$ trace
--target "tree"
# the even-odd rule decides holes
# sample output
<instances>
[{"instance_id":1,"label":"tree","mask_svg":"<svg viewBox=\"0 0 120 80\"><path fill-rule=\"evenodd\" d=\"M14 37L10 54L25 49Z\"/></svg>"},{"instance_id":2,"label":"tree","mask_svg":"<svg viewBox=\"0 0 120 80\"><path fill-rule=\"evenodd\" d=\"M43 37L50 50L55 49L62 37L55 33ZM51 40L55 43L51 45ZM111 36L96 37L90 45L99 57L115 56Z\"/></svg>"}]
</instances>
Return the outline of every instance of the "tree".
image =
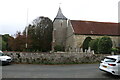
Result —
<instances>
[{"instance_id":1,"label":"tree","mask_svg":"<svg viewBox=\"0 0 120 80\"><path fill-rule=\"evenodd\" d=\"M3 39L2 41L2 51L5 51L6 49L6 43Z\"/></svg>"},{"instance_id":2,"label":"tree","mask_svg":"<svg viewBox=\"0 0 120 80\"><path fill-rule=\"evenodd\" d=\"M35 27L34 25L29 24L25 29L23 32L23 35L27 38L25 39L28 46L28 49L26 50L31 51L35 51L36 48L35 43L36 45L36 40L35 40L36 38L35 34L36 36ZM27 37L26 34L26 28L27 30Z\"/></svg>"},{"instance_id":3,"label":"tree","mask_svg":"<svg viewBox=\"0 0 120 80\"><path fill-rule=\"evenodd\" d=\"M21 35L21 32L17 32L16 35L16 37L14 38L10 38L9 41L9 46L10 46L12 50L17 51L23 51L24 48L25 50L25 37Z\"/></svg>"},{"instance_id":4,"label":"tree","mask_svg":"<svg viewBox=\"0 0 120 80\"><path fill-rule=\"evenodd\" d=\"M9 38L8 46L10 47L12 51L27 51L26 48L26 36L22 34L20 33L22 32L17 32L15 38L11 37L12 38ZM30 42L30 40L27 40L28 45ZM29 49L29 46L28 47Z\"/></svg>"},{"instance_id":5,"label":"tree","mask_svg":"<svg viewBox=\"0 0 120 80\"><path fill-rule=\"evenodd\" d=\"M2 36L4 35L0 35L0 50L6 50L6 42L3 40Z\"/></svg>"},{"instance_id":6,"label":"tree","mask_svg":"<svg viewBox=\"0 0 120 80\"><path fill-rule=\"evenodd\" d=\"M101 38L96 38L98 39L91 40L89 44L89 45L92 51L93 49L95 53L98 53L98 43L100 39Z\"/></svg>"},{"instance_id":7,"label":"tree","mask_svg":"<svg viewBox=\"0 0 120 80\"><path fill-rule=\"evenodd\" d=\"M8 34L4 34L3 36L2 34L2 50L11 50L8 44L9 40L9 38L13 37Z\"/></svg>"},{"instance_id":8,"label":"tree","mask_svg":"<svg viewBox=\"0 0 120 80\"><path fill-rule=\"evenodd\" d=\"M28 26L28 35L30 40L32 41L30 45L32 46L32 50L37 51L50 51L51 50L52 36L53 25L52 20L51 20L47 17L40 17L36 18L34 21L33 19L33 23ZM23 33L25 36L26 32L26 28Z\"/></svg>"},{"instance_id":9,"label":"tree","mask_svg":"<svg viewBox=\"0 0 120 80\"><path fill-rule=\"evenodd\" d=\"M107 53L111 53L112 45L113 45L112 42L111 38L107 36L105 36L101 38L98 43L98 52L101 53L106 54Z\"/></svg>"},{"instance_id":10,"label":"tree","mask_svg":"<svg viewBox=\"0 0 120 80\"><path fill-rule=\"evenodd\" d=\"M14 37L10 37L8 41L8 47L9 47L11 51L15 50L16 46L13 44L15 44Z\"/></svg>"},{"instance_id":11,"label":"tree","mask_svg":"<svg viewBox=\"0 0 120 80\"><path fill-rule=\"evenodd\" d=\"M85 50L88 50L90 40L91 41L92 40L91 37L86 37L86 39L84 41L82 47L83 45L83 52L85 52Z\"/></svg>"}]
</instances>

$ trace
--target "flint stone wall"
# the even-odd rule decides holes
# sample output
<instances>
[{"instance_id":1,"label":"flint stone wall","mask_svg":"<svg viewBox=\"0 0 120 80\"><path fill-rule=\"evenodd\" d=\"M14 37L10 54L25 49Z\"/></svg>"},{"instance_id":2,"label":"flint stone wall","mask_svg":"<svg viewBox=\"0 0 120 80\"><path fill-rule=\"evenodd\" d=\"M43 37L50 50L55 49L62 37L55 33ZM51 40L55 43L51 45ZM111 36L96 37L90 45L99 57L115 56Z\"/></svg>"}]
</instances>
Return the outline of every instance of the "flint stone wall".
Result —
<instances>
[{"instance_id":1,"label":"flint stone wall","mask_svg":"<svg viewBox=\"0 0 120 80\"><path fill-rule=\"evenodd\" d=\"M106 55L100 54L84 53L79 53L71 52L73 53L68 52L60 53L29 53L25 52L27 53L23 52L25 53L21 52L3 52L6 54L12 57L15 64L16 63L25 63L34 64L32 63L39 64L72 64L87 63L94 63L102 61L100 60L102 59L106 56L111 55L109 54L104 54Z\"/></svg>"}]
</instances>

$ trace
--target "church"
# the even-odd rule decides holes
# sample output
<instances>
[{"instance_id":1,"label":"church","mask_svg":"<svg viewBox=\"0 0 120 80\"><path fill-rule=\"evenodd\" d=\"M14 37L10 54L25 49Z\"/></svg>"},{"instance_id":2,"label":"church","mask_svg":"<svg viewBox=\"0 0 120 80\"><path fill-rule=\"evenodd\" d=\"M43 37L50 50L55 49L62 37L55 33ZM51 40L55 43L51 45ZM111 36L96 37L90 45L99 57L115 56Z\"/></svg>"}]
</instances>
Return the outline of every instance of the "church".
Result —
<instances>
[{"instance_id":1,"label":"church","mask_svg":"<svg viewBox=\"0 0 120 80\"><path fill-rule=\"evenodd\" d=\"M94 39L105 36L109 36L112 40L113 45L114 49L116 47L120 47L120 43L119 38L120 40L120 34L118 30L119 30L118 25L118 23L106 22L101 22L91 21L75 20L70 20L64 16L62 12L60 6L57 14L55 18L54 17L53 26L53 40L52 45L53 49L56 45L59 45L65 47L65 50L68 51L70 47L70 49L74 50L73 51L77 49L81 48L82 45L84 41L87 37L92 37L90 38Z\"/></svg>"}]
</instances>

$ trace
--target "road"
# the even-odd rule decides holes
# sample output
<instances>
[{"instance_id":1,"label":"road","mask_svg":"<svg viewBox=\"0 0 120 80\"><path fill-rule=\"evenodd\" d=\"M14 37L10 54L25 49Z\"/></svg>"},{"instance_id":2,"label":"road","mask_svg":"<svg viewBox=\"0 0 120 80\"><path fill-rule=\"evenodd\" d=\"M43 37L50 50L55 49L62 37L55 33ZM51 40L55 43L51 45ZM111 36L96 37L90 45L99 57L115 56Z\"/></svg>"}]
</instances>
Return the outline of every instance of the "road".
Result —
<instances>
[{"instance_id":1,"label":"road","mask_svg":"<svg viewBox=\"0 0 120 80\"><path fill-rule=\"evenodd\" d=\"M35 65L31 64L10 64L12 65L3 66L2 69L2 77L5 78L109 78L113 79L120 78L120 77L111 75L112 74L108 74L99 70L98 66L100 65L98 64L82 64L66 65L43 65L33 64Z\"/></svg>"}]
</instances>

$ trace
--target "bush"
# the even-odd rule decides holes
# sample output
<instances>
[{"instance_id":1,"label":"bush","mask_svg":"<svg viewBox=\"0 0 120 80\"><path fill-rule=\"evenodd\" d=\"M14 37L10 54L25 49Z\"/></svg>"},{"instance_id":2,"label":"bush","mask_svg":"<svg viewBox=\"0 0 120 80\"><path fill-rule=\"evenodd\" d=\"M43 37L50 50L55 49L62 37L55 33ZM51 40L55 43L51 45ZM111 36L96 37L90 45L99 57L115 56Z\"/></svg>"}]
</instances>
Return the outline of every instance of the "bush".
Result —
<instances>
[{"instance_id":1,"label":"bush","mask_svg":"<svg viewBox=\"0 0 120 80\"><path fill-rule=\"evenodd\" d=\"M56 53L56 51L64 51L64 47L60 45L56 45L54 48Z\"/></svg>"},{"instance_id":2,"label":"bush","mask_svg":"<svg viewBox=\"0 0 120 80\"><path fill-rule=\"evenodd\" d=\"M93 49L95 53L98 53L98 43L100 39L101 38L96 38L98 39L91 40L89 44L89 45L92 51Z\"/></svg>"},{"instance_id":3,"label":"bush","mask_svg":"<svg viewBox=\"0 0 120 80\"><path fill-rule=\"evenodd\" d=\"M83 52L85 52L85 50L88 50L90 40L91 41L92 40L91 37L86 37L86 39L84 41L82 47L83 45Z\"/></svg>"},{"instance_id":4,"label":"bush","mask_svg":"<svg viewBox=\"0 0 120 80\"><path fill-rule=\"evenodd\" d=\"M119 49L117 48L112 48L112 50L111 51L115 53L119 53Z\"/></svg>"},{"instance_id":5,"label":"bush","mask_svg":"<svg viewBox=\"0 0 120 80\"><path fill-rule=\"evenodd\" d=\"M112 45L112 41L110 37L105 36L101 38L98 43L98 52L101 53L105 54L106 53L111 53Z\"/></svg>"}]
</instances>

